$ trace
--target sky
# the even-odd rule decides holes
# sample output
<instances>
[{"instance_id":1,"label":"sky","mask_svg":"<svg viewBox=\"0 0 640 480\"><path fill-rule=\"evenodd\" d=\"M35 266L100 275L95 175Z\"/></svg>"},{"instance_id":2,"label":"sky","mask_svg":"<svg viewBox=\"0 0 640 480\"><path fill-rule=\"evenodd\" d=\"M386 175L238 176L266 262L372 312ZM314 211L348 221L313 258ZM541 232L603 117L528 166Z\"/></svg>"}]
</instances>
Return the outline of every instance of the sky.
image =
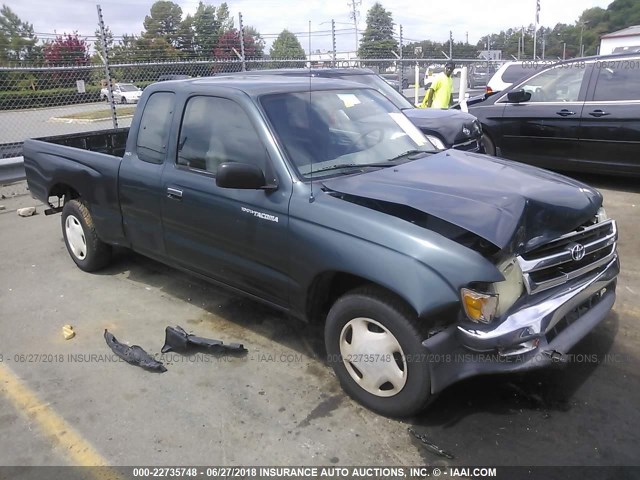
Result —
<instances>
[{"instance_id":1,"label":"sky","mask_svg":"<svg viewBox=\"0 0 640 480\"><path fill-rule=\"evenodd\" d=\"M536 0L456 0L438 1L382 0L381 4L392 13L398 34L398 25L402 25L404 44L427 39L438 41L448 40L450 29L453 33L454 41L464 41L468 32L469 43L475 44L482 36L508 28L532 24L535 18ZM331 50L330 24L331 18L336 21L338 51L349 51L355 49L355 32L350 18L351 0L227 0L230 12L238 26L238 12L242 13L244 25L254 26L267 40L267 52L272 40L284 29L297 33L303 48L308 51L309 44L308 29L311 20L311 32L327 31L325 34L311 35L311 50ZM82 36L93 36L98 24L96 3L86 0L22 0L1 0L25 21L32 23L36 32L42 34L78 32ZM124 34L139 34L143 29L144 16L148 14L154 0L98 0L101 5L105 22L116 36ZM541 0L540 25L553 26L557 23L574 23L584 9L596 6L604 8L613 0ZM360 31L365 29L367 12L375 2L371 0L360 0L358 26ZM183 9L183 15L195 12L199 0L173 0ZM217 6L221 1L204 1Z\"/></svg>"}]
</instances>

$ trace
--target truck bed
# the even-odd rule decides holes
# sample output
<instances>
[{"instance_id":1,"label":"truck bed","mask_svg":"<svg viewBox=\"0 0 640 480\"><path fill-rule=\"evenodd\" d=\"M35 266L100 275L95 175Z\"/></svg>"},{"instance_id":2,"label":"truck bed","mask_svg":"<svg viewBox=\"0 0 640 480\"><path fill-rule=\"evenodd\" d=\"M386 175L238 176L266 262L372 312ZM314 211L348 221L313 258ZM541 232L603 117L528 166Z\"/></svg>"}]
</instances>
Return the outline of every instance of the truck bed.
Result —
<instances>
[{"instance_id":1,"label":"truck bed","mask_svg":"<svg viewBox=\"0 0 640 480\"><path fill-rule=\"evenodd\" d=\"M129 128L123 128L92 132L25 140L23 148L24 164L30 191L33 197L45 203L54 206L58 203L55 199L50 202L51 197L81 197L90 205L95 227L99 235L103 240L116 245L123 239L122 224L118 194L118 174L125 149Z\"/></svg>"},{"instance_id":2,"label":"truck bed","mask_svg":"<svg viewBox=\"0 0 640 480\"><path fill-rule=\"evenodd\" d=\"M127 128L110 129L92 132L84 132L80 133L38 138L40 141L82 149L106 154L119 157L124 156L129 128Z\"/></svg>"}]
</instances>

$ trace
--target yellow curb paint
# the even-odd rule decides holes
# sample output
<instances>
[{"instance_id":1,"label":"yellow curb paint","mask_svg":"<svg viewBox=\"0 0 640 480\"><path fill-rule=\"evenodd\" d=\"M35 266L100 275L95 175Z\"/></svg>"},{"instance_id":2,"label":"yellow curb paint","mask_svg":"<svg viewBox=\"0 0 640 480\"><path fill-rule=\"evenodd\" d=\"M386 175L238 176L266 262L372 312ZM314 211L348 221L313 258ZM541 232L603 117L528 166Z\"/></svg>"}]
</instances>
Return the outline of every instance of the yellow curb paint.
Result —
<instances>
[{"instance_id":1,"label":"yellow curb paint","mask_svg":"<svg viewBox=\"0 0 640 480\"><path fill-rule=\"evenodd\" d=\"M4 364L0 364L0 393L21 413L27 416L28 420L36 424L42 432L60 447L60 451L67 456L71 465L86 466L107 466L108 462L78 433L58 414L48 404L41 401L33 391L26 385ZM92 476L102 478L107 472L97 469Z\"/></svg>"}]
</instances>

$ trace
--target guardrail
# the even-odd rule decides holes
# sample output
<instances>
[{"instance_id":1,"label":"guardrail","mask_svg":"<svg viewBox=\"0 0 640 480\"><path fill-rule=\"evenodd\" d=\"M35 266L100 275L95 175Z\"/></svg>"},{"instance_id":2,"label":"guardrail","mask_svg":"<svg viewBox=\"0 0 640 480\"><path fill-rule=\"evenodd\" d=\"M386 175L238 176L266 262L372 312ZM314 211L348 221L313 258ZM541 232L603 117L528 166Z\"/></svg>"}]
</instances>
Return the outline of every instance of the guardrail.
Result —
<instances>
[{"instance_id":1,"label":"guardrail","mask_svg":"<svg viewBox=\"0 0 640 480\"><path fill-rule=\"evenodd\" d=\"M9 184L27 179L25 174L23 157L13 157L11 158L0 159L0 185Z\"/></svg>"}]
</instances>

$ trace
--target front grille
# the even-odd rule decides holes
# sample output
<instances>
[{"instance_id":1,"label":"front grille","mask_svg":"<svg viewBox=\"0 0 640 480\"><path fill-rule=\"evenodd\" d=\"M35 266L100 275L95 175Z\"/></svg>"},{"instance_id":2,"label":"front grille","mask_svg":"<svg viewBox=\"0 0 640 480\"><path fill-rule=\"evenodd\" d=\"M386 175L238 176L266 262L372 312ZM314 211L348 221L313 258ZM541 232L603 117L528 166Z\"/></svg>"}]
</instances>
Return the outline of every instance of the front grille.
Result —
<instances>
[{"instance_id":1,"label":"front grille","mask_svg":"<svg viewBox=\"0 0 640 480\"><path fill-rule=\"evenodd\" d=\"M531 295L563 284L571 280L587 274L610 263L616 255L617 230L615 221L610 220L605 222L579 228L575 231L560 237L518 257L518 261L523 273L525 285Z\"/></svg>"}]
</instances>

